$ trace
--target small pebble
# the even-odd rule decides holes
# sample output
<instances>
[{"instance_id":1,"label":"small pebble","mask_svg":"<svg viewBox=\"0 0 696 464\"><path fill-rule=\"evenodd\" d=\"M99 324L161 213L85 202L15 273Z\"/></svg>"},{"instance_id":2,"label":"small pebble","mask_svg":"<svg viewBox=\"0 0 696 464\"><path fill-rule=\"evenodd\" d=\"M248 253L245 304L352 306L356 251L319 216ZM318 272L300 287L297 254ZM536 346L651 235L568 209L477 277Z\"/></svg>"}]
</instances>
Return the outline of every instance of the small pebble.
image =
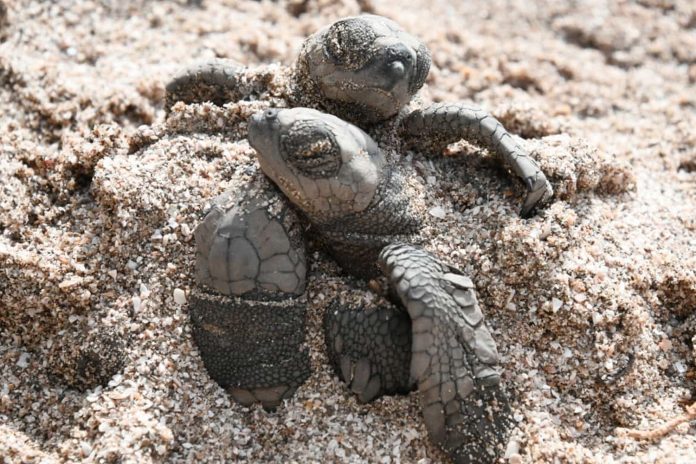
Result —
<instances>
[{"instance_id":1,"label":"small pebble","mask_svg":"<svg viewBox=\"0 0 696 464\"><path fill-rule=\"evenodd\" d=\"M186 303L186 297L185 293L182 289L178 288L174 288L173 294L174 302L178 305L182 305Z\"/></svg>"},{"instance_id":2,"label":"small pebble","mask_svg":"<svg viewBox=\"0 0 696 464\"><path fill-rule=\"evenodd\" d=\"M140 311L142 305L142 301L140 297L135 295L132 299L133 312L136 314Z\"/></svg>"},{"instance_id":3,"label":"small pebble","mask_svg":"<svg viewBox=\"0 0 696 464\"><path fill-rule=\"evenodd\" d=\"M552 308L554 313L558 311L561 307L563 304L563 303L560 299L554 298L552 298Z\"/></svg>"},{"instance_id":4,"label":"small pebble","mask_svg":"<svg viewBox=\"0 0 696 464\"><path fill-rule=\"evenodd\" d=\"M30 354L26 352L23 352L19 357L16 363L17 366L23 369L27 367L28 367L29 364Z\"/></svg>"},{"instance_id":5,"label":"small pebble","mask_svg":"<svg viewBox=\"0 0 696 464\"><path fill-rule=\"evenodd\" d=\"M446 216L446 211L440 206L434 206L429 210L429 214L434 217L440 219L444 219Z\"/></svg>"}]
</instances>

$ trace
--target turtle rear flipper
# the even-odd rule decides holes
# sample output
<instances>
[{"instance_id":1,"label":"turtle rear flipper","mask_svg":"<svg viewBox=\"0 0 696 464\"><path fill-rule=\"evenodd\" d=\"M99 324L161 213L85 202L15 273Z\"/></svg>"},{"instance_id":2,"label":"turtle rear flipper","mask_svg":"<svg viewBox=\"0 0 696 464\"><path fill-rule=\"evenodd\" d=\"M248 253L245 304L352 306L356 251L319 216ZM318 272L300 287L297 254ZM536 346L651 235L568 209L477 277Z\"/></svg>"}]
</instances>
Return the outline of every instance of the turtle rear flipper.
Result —
<instances>
[{"instance_id":1,"label":"turtle rear flipper","mask_svg":"<svg viewBox=\"0 0 696 464\"><path fill-rule=\"evenodd\" d=\"M347 306L335 300L327 310L324 317L324 329L329 360L338 375L358 397L361 402L369 402L385 394L407 393L413 389L414 385L410 379L409 372L411 353L411 322L407 313L391 305L368 309Z\"/></svg>"},{"instance_id":2,"label":"turtle rear flipper","mask_svg":"<svg viewBox=\"0 0 696 464\"><path fill-rule=\"evenodd\" d=\"M379 264L412 319L412 343L411 375L418 385L425 424L433 441L442 446L456 463L493 463L504 451L513 423L509 403L501 387L496 346L483 320L471 280L454 269L442 263L423 250L409 245L397 244L386 246L380 255Z\"/></svg>"}]
</instances>

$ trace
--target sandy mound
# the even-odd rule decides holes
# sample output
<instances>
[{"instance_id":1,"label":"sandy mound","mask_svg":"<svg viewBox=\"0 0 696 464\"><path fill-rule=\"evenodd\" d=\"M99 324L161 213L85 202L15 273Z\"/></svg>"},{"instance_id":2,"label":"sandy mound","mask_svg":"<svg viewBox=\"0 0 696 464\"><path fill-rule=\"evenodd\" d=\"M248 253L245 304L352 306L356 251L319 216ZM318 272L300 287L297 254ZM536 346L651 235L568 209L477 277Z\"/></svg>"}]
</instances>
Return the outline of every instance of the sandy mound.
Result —
<instances>
[{"instance_id":1,"label":"sandy mound","mask_svg":"<svg viewBox=\"0 0 696 464\"><path fill-rule=\"evenodd\" d=\"M253 151L244 139L246 118L264 103L178 106L166 122L162 110L163 82L187 62L221 55L252 65L275 62L290 65L304 36L337 18L366 11L389 16L429 44L434 64L422 97L436 101L473 100L501 119L539 159L557 194L552 205L529 221L517 217L523 189L487 155L462 142L448 148L446 156L409 152L398 158L425 219L426 248L470 274L500 350L518 426L508 450L510 462L656 462L688 462L696 453L694 426L687 420L661 431L660 427L686 415L695 395L696 273L696 8L687 0L629 2L590 0L570 6L497 1L400 3L381 1L198 2L68 0L60 2L18 0L0 3L0 93L0 461L211 462L442 462L443 456L427 441L416 394L361 405L329 370L320 319L335 294L366 286L345 277L322 253L313 251L307 295L312 376L275 414L237 405L208 377L191 338L187 308L173 296L193 289L193 232L208 202L229 187L259 175Z\"/></svg>"}]
</instances>

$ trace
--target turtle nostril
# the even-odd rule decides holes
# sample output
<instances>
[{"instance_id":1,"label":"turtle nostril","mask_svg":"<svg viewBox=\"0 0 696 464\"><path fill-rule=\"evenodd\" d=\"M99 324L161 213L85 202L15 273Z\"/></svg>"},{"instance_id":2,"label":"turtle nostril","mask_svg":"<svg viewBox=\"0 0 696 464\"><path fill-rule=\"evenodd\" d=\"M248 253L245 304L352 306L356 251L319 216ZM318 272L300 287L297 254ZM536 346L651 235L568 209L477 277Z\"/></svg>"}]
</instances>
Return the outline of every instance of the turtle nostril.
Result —
<instances>
[{"instance_id":1,"label":"turtle nostril","mask_svg":"<svg viewBox=\"0 0 696 464\"><path fill-rule=\"evenodd\" d=\"M401 61L397 60L390 62L389 67L390 73L391 73L393 77L398 78L402 77L406 72L405 66L404 65Z\"/></svg>"},{"instance_id":2,"label":"turtle nostril","mask_svg":"<svg viewBox=\"0 0 696 464\"><path fill-rule=\"evenodd\" d=\"M268 119L273 119L277 117L278 111L278 110L274 108L270 108L264 112L264 116Z\"/></svg>"}]
</instances>

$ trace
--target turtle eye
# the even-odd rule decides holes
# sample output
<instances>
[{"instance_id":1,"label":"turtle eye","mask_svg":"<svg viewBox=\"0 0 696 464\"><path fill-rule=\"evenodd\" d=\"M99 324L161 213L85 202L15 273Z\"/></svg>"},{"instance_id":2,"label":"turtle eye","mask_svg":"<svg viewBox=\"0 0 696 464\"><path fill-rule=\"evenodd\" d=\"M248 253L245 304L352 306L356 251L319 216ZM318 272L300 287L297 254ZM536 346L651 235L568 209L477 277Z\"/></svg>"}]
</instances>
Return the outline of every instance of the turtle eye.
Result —
<instances>
[{"instance_id":1,"label":"turtle eye","mask_svg":"<svg viewBox=\"0 0 696 464\"><path fill-rule=\"evenodd\" d=\"M280 140L281 154L291 167L302 175L313 178L323 178L335 176L340 168L341 164L340 148L331 129L321 122L314 120L301 120L295 122L285 131L281 135Z\"/></svg>"},{"instance_id":2,"label":"turtle eye","mask_svg":"<svg viewBox=\"0 0 696 464\"><path fill-rule=\"evenodd\" d=\"M334 23L327 32L324 38L324 45L325 51L329 58L336 64L351 70L357 70L362 68L368 62L371 57L371 46L377 37L372 28L367 22L360 18L348 18Z\"/></svg>"},{"instance_id":3,"label":"turtle eye","mask_svg":"<svg viewBox=\"0 0 696 464\"><path fill-rule=\"evenodd\" d=\"M416 62L415 71L412 75L409 84L409 91L413 96L423 85L428 75L431 63L431 57L428 48L422 43L416 52Z\"/></svg>"}]
</instances>

